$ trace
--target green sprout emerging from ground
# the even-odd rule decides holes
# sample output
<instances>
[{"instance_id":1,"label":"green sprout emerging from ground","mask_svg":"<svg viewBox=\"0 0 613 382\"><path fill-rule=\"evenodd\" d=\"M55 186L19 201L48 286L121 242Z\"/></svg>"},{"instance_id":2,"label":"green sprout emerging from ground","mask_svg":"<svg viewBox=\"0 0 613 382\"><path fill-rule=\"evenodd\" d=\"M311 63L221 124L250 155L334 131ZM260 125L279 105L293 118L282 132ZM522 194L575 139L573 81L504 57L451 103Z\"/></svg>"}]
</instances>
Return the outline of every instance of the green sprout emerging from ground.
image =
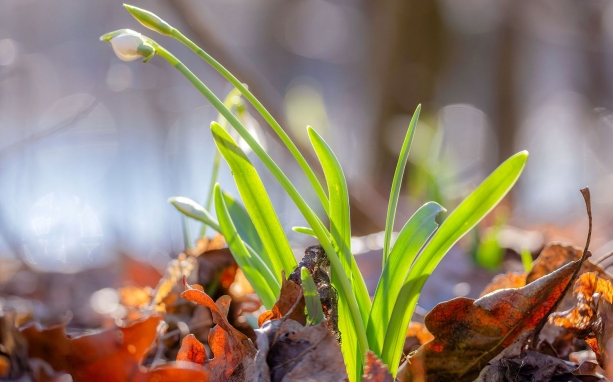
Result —
<instances>
[{"instance_id":1,"label":"green sprout emerging from ground","mask_svg":"<svg viewBox=\"0 0 613 382\"><path fill-rule=\"evenodd\" d=\"M251 161L228 132L228 124L239 134L282 186L306 220L309 227L300 227L295 230L315 236L327 254L331 265L331 280L339 295L339 327L342 337L341 347L350 381L358 381L362 373L363 360L367 350L373 351L389 368L392 375L396 375L408 326L422 288L429 276L450 248L500 202L518 179L527 161L528 152L518 152L502 164L453 211L439 227L434 218L445 209L434 202L423 204L406 223L393 244L392 233L402 180L420 109L419 105L413 116L404 141L394 176L387 214L383 254L383 271L372 303L350 247L351 235L348 187L340 165L330 147L312 126L307 127L309 138L325 175L327 192L317 178L315 172L277 121L243 84L219 63L175 28L152 13L129 5L123 6L146 27L182 42L221 74L236 88L224 103L175 56L152 39L130 30L121 30L104 35L101 40L110 42L120 59L132 60L144 57L144 63L157 54L179 70L206 98L219 112L218 122L212 122L211 129L218 150L230 167L244 206L240 205L215 183L219 160L214 165L212 187L204 207L189 199L181 197L170 198L170 202L185 215L199 221L224 235L232 254L266 307L270 309L279 296L283 273L290 274L298 264L262 181ZM236 99L243 96L272 128L294 157L312 185L326 214L326 219L320 219L279 167L241 122ZM321 321L321 313L310 297L307 301L309 321L315 323ZM308 271L302 270L306 296L313 291ZM207 212L214 200L217 219ZM323 223L329 221L329 228Z\"/></svg>"}]
</instances>

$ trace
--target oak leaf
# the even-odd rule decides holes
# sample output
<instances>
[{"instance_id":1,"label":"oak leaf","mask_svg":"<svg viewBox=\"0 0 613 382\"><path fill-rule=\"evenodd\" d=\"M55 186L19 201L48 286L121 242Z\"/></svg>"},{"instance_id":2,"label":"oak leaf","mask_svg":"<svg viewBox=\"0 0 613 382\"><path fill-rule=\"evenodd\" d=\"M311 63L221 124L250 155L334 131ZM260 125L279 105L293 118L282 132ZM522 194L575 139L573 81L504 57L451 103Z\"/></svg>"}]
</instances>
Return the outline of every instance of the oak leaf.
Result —
<instances>
[{"instance_id":1,"label":"oak leaf","mask_svg":"<svg viewBox=\"0 0 613 382\"><path fill-rule=\"evenodd\" d=\"M584 339L597 356L598 363L603 367L608 364L609 356L607 350L607 343L613 334L613 286L609 280L600 277L595 273L589 272L581 275L575 283L573 293L576 298L576 306L566 311L553 313L549 318L550 323L564 328L572 332L577 338Z\"/></svg>"},{"instance_id":2,"label":"oak leaf","mask_svg":"<svg viewBox=\"0 0 613 382\"><path fill-rule=\"evenodd\" d=\"M541 252L537 259L534 261L532 270L528 274L526 278L526 283L529 283L552 272L566 264L581 259L583 252L580 248L556 242L551 242ZM586 272L595 272L603 279L611 280L611 277L600 267L592 263L589 259L583 262L578 274L580 275Z\"/></svg>"},{"instance_id":3,"label":"oak leaf","mask_svg":"<svg viewBox=\"0 0 613 382\"><path fill-rule=\"evenodd\" d=\"M539 326L560 301L581 265L582 259L571 263L521 288L503 289L489 294L476 300L465 298L457 298L437 305L425 318L425 326L436 338L420 347L414 355L409 358L409 364L405 371L404 380L422 376L428 381L472 381L488 362L506 347L511 345L521 336Z\"/></svg>"},{"instance_id":4,"label":"oak leaf","mask_svg":"<svg viewBox=\"0 0 613 382\"><path fill-rule=\"evenodd\" d=\"M243 379L248 380L252 371L254 359L256 352L254 345L248 337L229 324L226 315L227 311L222 310L227 300L224 298L218 306L203 290L195 289L186 284L184 279L184 284L188 289L181 293L181 297L210 309L213 322L217 325L209 331L208 340L208 344L213 354L214 358L205 362L211 373L211 379L216 381L239 380Z\"/></svg>"},{"instance_id":5,"label":"oak leaf","mask_svg":"<svg viewBox=\"0 0 613 382\"><path fill-rule=\"evenodd\" d=\"M189 334L183 338L181 347L177 355L176 360L179 361L183 361L192 362L200 365L204 364L206 357L206 350L204 345L199 341L196 338L193 334Z\"/></svg>"}]
</instances>

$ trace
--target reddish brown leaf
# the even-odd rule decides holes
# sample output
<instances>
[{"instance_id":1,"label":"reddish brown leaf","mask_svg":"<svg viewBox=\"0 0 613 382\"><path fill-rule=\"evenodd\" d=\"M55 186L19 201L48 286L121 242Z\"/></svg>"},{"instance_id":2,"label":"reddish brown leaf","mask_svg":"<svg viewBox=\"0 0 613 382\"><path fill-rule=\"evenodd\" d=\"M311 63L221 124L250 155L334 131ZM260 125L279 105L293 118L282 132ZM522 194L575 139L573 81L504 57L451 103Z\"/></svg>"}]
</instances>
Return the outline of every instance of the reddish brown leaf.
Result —
<instances>
[{"instance_id":1,"label":"reddish brown leaf","mask_svg":"<svg viewBox=\"0 0 613 382\"><path fill-rule=\"evenodd\" d=\"M213 379L226 380L236 372L244 372L253 361L256 351L254 346L250 339L230 325L225 314L220 308L207 294L200 290L196 289L192 289L186 284L189 289L182 293L181 297L210 309L213 321L217 325L209 331L208 342L209 346L214 356L214 358L207 363L211 370L211 376Z\"/></svg>"},{"instance_id":2,"label":"reddish brown leaf","mask_svg":"<svg viewBox=\"0 0 613 382\"><path fill-rule=\"evenodd\" d=\"M580 259L583 251L579 248L554 242L548 244L541 252L537 259L534 261L532 271L526 276L526 283L529 283L554 271L569 263ZM600 277L611 281L611 277L607 275L603 269L592 263L587 259L582 265L578 275L588 272L594 272Z\"/></svg>"},{"instance_id":3,"label":"reddish brown leaf","mask_svg":"<svg viewBox=\"0 0 613 382\"><path fill-rule=\"evenodd\" d=\"M302 299L301 300L291 313L288 318L292 319L304 325L306 324L305 307L304 299L302 293L302 286L292 280L284 280L281 289L279 297L272 309L264 312L258 318L258 325L261 327L264 323L268 321L282 318L290 311L298 299Z\"/></svg>"},{"instance_id":4,"label":"reddish brown leaf","mask_svg":"<svg viewBox=\"0 0 613 382\"><path fill-rule=\"evenodd\" d=\"M25 328L21 331L29 343L29 357L42 359L48 363L57 371L64 371L70 374L75 382L84 381L131 381L142 373L139 368L141 361L156 337L156 329L160 321L159 316L151 316L127 326L103 331L95 334L72 338L66 336L65 325L59 325L46 329L33 325Z\"/></svg>"},{"instance_id":5,"label":"reddish brown leaf","mask_svg":"<svg viewBox=\"0 0 613 382\"><path fill-rule=\"evenodd\" d=\"M206 357L206 353L205 346L199 341L196 338L193 334L189 334L182 339L182 344L176 358L177 361L186 361L195 363L200 365L204 364Z\"/></svg>"},{"instance_id":6,"label":"reddish brown leaf","mask_svg":"<svg viewBox=\"0 0 613 382\"><path fill-rule=\"evenodd\" d=\"M511 272L502 274L495 276L490 284L488 284L482 292L480 296L481 297L491 292L503 289L512 288L517 288L522 287L526 285L526 274L517 272Z\"/></svg>"},{"instance_id":7,"label":"reddish brown leaf","mask_svg":"<svg viewBox=\"0 0 613 382\"><path fill-rule=\"evenodd\" d=\"M576 297L576 306L566 311L553 313L549 318L550 323L567 329L580 339L584 339L596 354L599 364L603 367L607 364L608 356L606 344L613 334L613 286L610 281L599 277L596 273L587 272L581 275L575 284L573 293Z\"/></svg>"},{"instance_id":8,"label":"reddish brown leaf","mask_svg":"<svg viewBox=\"0 0 613 382\"><path fill-rule=\"evenodd\" d=\"M369 350L366 354L364 366L364 370L363 381L382 382L393 382L393 377L389 372L387 367L374 353Z\"/></svg>"},{"instance_id":9,"label":"reddish brown leaf","mask_svg":"<svg viewBox=\"0 0 613 382\"><path fill-rule=\"evenodd\" d=\"M437 305L425 318L426 327L435 336L434 340L420 347L414 356L409 359L409 366L405 370L404 380L410 380L414 377L424 376L427 381L472 381L488 361L514 342L523 334L536 328L556 306L582 262L576 261L521 288L500 290L489 294L477 300L466 298L459 298Z\"/></svg>"},{"instance_id":10,"label":"reddish brown leaf","mask_svg":"<svg viewBox=\"0 0 613 382\"><path fill-rule=\"evenodd\" d=\"M532 271L527 275L527 282L531 282L541 277L550 273L566 264L581 258L583 251L579 248L558 243L550 243L543 249L538 257L534 262ZM571 334L563 328L547 323L541 331L539 349L541 352L547 341L554 350L557 356L564 358L568 357L570 352L577 350L575 345L576 341ZM610 277L599 266L592 263L587 259L583 263L577 275L579 275L589 272L594 272L603 278L610 280ZM566 310L570 309L576 305L576 301L571 292L571 288L569 288L557 308L559 310Z\"/></svg>"}]
</instances>

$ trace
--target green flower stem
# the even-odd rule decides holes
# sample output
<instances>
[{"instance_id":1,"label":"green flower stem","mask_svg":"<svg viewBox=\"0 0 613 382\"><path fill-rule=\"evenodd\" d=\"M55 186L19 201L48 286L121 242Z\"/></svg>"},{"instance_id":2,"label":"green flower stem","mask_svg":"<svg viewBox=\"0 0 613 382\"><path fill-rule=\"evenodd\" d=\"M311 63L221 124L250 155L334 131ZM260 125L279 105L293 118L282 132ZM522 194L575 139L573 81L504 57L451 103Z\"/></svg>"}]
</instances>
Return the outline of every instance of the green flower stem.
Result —
<instances>
[{"instance_id":1,"label":"green flower stem","mask_svg":"<svg viewBox=\"0 0 613 382\"><path fill-rule=\"evenodd\" d=\"M289 150L300 166L313 186L324 209L328 214L329 204L328 199L322 186L314 172L296 146L280 125L270 113L253 94L249 91L247 87L242 83L222 65L211 56L185 36L178 29L172 28L171 36L181 42L193 51L216 70L234 86L239 90L248 101L261 115L272 128Z\"/></svg>"},{"instance_id":2,"label":"green flower stem","mask_svg":"<svg viewBox=\"0 0 613 382\"><path fill-rule=\"evenodd\" d=\"M208 191L207 196L204 207L208 211L210 211L213 199L215 186L218 177L220 165L221 157L219 150L215 150L212 173ZM231 110L233 104L233 98L241 94L236 88L229 92L224 101L225 107ZM217 119L222 127L227 130L227 121L220 112ZM200 235L201 238L204 238L206 231L207 226L206 223L203 223L201 228Z\"/></svg>"},{"instance_id":3,"label":"green flower stem","mask_svg":"<svg viewBox=\"0 0 613 382\"><path fill-rule=\"evenodd\" d=\"M364 355L368 349L368 343L364 323L361 317L356 298L352 291L350 281L344 272L338 256L329 238L329 233L319 218L307 204L294 186L277 165L240 122L211 91L205 84L201 81L179 60L171 53L154 41L149 39L150 44L155 48L157 54L166 60L184 75L231 124L249 145L280 183L297 206L317 236L331 263L332 271L337 273L341 291L340 295L345 297L351 312L351 319L355 327L361 354Z\"/></svg>"}]
</instances>

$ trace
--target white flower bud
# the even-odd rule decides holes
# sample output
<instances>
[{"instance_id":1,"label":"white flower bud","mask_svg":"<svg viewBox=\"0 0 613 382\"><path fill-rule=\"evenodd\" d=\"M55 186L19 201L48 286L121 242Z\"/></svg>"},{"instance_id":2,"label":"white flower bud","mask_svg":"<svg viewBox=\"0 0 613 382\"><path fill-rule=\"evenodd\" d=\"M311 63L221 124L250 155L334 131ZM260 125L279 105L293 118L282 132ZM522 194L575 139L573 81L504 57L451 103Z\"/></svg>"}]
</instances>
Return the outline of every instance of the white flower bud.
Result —
<instances>
[{"instance_id":1,"label":"white flower bud","mask_svg":"<svg viewBox=\"0 0 613 382\"><path fill-rule=\"evenodd\" d=\"M124 32L113 37L109 41L115 53L120 60L125 61L132 61L141 58L142 56L138 51L140 45L145 43L145 41L140 33L129 30L125 30Z\"/></svg>"}]
</instances>

